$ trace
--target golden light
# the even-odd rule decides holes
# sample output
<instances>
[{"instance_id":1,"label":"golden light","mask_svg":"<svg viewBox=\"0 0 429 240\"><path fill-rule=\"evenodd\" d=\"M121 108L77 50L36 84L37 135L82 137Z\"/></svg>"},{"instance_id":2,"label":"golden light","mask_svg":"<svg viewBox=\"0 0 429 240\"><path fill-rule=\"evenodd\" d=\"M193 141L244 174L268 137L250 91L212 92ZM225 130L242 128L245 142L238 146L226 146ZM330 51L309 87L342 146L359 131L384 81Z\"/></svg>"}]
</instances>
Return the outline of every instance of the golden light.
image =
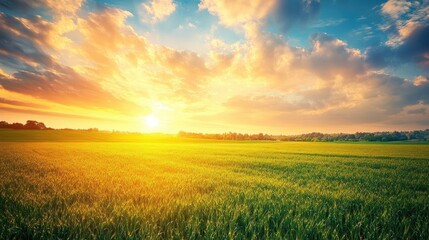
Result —
<instances>
[{"instance_id":1,"label":"golden light","mask_svg":"<svg viewBox=\"0 0 429 240\"><path fill-rule=\"evenodd\" d=\"M147 128L152 129L156 129L159 125L159 121L157 117L153 115L147 115L149 116L145 116L143 119Z\"/></svg>"}]
</instances>

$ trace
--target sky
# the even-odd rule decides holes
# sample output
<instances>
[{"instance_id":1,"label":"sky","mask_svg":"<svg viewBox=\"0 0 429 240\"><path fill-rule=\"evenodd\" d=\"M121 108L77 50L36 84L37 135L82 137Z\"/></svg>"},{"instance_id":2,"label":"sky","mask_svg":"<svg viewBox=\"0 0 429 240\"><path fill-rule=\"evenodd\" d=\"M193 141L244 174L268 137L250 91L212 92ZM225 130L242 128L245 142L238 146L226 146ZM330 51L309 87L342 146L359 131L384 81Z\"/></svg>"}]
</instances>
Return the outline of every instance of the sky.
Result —
<instances>
[{"instance_id":1,"label":"sky","mask_svg":"<svg viewBox=\"0 0 429 240\"><path fill-rule=\"evenodd\" d=\"M53 128L96 128L107 130L174 133L181 131L215 133L228 132L286 134L313 132L335 133L342 132L429 129L429 0L414 1L396 0L381 1L323 0L147 0L1 0L0 5L0 119L10 122L24 122L29 119L41 121Z\"/></svg>"}]
</instances>

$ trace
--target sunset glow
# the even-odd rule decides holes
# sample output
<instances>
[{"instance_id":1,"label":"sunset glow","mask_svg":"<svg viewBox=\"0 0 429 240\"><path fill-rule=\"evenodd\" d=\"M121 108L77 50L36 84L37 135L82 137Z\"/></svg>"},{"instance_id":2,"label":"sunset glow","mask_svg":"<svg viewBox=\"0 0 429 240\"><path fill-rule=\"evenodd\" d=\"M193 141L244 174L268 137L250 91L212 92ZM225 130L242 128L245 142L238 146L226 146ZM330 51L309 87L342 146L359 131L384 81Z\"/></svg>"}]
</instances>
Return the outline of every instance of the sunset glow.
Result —
<instances>
[{"instance_id":1,"label":"sunset glow","mask_svg":"<svg viewBox=\"0 0 429 240\"><path fill-rule=\"evenodd\" d=\"M429 0L116 0L0 0L0 239L353 239L429 239L429 7Z\"/></svg>"},{"instance_id":2,"label":"sunset glow","mask_svg":"<svg viewBox=\"0 0 429 240\"><path fill-rule=\"evenodd\" d=\"M39 120L55 128L96 128L109 130L177 132L181 130L199 132L236 132L288 134L318 131L325 132L345 132L424 129L429 127L429 48L427 42L429 35L429 2L393 0L373 1L303 1L267 0L236 1L220 0L182 1L177 0L105 1L66 0L62 1L17 1L8 0L0 2L0 120L11 122L24 122L29 119Z\"/></svg>"},{"instance_id":3,"label":"sunset glow","mask_svg":"<svg viewBox=\"0 0 429 240\"><path fill-rule=\"evenodd\" d=\"M143 118L145 123L146 127L151 130L154 130L159 127L159 122L158 118L157 118L153 115L148 115Z\"/></svg>"}]
</instances>

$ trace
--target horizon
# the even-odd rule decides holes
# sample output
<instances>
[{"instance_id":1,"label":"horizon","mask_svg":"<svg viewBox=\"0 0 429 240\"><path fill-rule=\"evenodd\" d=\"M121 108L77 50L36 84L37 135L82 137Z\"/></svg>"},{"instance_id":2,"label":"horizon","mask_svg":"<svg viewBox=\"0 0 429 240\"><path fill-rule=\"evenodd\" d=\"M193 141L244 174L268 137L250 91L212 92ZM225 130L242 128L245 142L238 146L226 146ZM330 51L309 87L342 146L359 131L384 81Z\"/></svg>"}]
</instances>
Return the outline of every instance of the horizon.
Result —
<instances>
[{"instance_id":1,"label":"horizon","mask_svg":"<svg viewBox=\"0 0 429 240\"><path fill-rule=\"evenodd\" d=\"M132 134L155 135L180 135L181 133L190 134L216 135L229 134L229 133L245 135L255 135L262 134L271 136L276 137L287 137L305 135L312 134L335 135L350 135L362 133L392 133L397 132L401 133L408 132L428 131L429 128L425 129L401 130L386 131L360 132L330 132L332 133L324 132L304 132L293 134L280 134L261 132L233 132L229 131L219 132L195 132L183 130L179 130L178 132L165 133L167 132L152 132L130 131L123 131L115 129L100 129L96 127L84 128L71 128L67 127L63 128L53 128L41 121L34 120L30 119L23 122L8 122L0 119L0 122L5 122L10 125L18 123L19 124L25 125L25 122L33 121L37 123L42 123L47 128L38 130L59 130L82 131L89 131L104 132L124 134ZM16 129L12 128L12 130L29 130L25 128L21 129ZM0 125L0 130L5 128ZM31 130L35 129L30 129Z\"/></svg>"},{"instance_id":2,"label":"horizon","mask_svg":"<svg viewBox=\"0 0 429 240\"><path fill-rule=\"evenodd\" d=\"M40 1L6 0L0 4L0 117L7 122L24 122L30 119L41 119L48 127L81 129L96 128L109 131L176 134L180 131L200 133L265 133L273 135L293 135L317 132L328 134L342 133L425 130L429 128L429 17L429 1L390 0L386 1L288 1L280 0L224 1L207 0L195 1L163 0L120 1L116 0Z\"/></svg>"}]
</instances>

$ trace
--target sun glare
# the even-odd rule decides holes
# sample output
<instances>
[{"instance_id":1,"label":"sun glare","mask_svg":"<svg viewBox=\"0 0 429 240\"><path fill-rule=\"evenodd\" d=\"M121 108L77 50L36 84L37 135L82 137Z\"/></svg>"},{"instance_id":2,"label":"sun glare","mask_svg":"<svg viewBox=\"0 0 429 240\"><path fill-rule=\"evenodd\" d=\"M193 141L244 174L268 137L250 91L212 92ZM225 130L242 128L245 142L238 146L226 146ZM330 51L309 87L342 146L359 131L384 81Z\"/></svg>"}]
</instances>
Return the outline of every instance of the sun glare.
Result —
<instances>
[{"instance_id":1,"label":"sun glare","mask_svg":"<svg viewBox=\"0 0 429 240\"><path fill-rule=\"evenodd\" d=\"M153 115L149 115L144 117L144 121L147 128L151 129L155 129L159 126L159 122L158 118Z\"/></svg>"}]
</instances>

